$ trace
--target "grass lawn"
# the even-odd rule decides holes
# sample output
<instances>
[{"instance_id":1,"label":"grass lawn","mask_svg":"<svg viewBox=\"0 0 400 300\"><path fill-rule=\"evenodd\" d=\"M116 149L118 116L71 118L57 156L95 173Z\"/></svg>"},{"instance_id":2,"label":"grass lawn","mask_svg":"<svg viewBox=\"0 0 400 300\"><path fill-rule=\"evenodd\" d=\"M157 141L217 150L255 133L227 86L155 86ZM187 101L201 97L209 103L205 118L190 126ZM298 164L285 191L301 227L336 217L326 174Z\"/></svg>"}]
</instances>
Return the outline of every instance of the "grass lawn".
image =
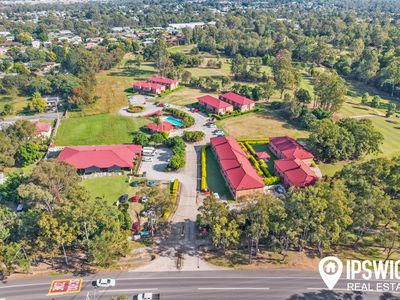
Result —
<instances>
[{"instance_id":1,"label":"grass lawn","mask_svg":"<svg viewBox=\"0 0 400 300\"><path fill-rule=\"evenodd\" d=\"M95 145L108 144L131 143L132 139L132 135L136 132L143 126L149 122L147 119L141 118L134 118L124 117L112 114L101 114L99 115L70 118L63 120L62 121L55 140L56 145L64 146L67 145Z\"/></svg>"},{"instance_id":2,"label":"grass lawn","mask_svg":"<svg viewBox=\"0 0 400 300\"><path fill-rule=\"evenodd\" d=\"M184 69L192 73L192 77L198 77L209 76L215 79L217 79L226 76L230 76L230 61L224 58L219 59L222 61L222 66L220 69L216 68L211 68L207 66L207 62L211 59L217 59L213 57L205 57L201 66L192 68L186 68Z\"/></svg>"},{"instance_id":3,"label":"grass lawn","mask_svg":"<svg viewBox=\"0 0 400 300\"><path fill-rule=\"evenodd\" d=\"M181 52L187 54L189 53L191 49L192 49L197 46L194 44L190 45L185 45L175 46L168 48L168 50L170 53L174 53Z\"/></svg>"},{"instance_id":4,"label":"grass lawn","mask_svg":"<svg viewBox=\"0 0 400 300\"><path fill-rule=\"evenodd\" d=\"M268 171L272 174L270 175L275 175L274 166L274 161L278 159L273 152L269 149L268 144L254 144L256 145L251 145L256 152L266 152L270 155L270 159L268 159L266 163L267 163Z\"/></svg>"},{"instance_id":5,"label":"grass lawn","mask_svg":"<svg viewBox=\"0 0 400 300\"><path fill-rule=\"evenodd\" d=\"M220 168L216 159L210 148L206 148L206 157L207 179L207 184L210 191L214 193L214 192L218 193L221 199L228 200L233 200L233 197L221 173Z\"/></svg>"},{"instance_id":6,"label":"grass lawn","mask_svg":"<svg viewBox=\"0 0 400 300\"><path fill-rule=\"evenodd\" d=\"M16 115L21 114L26 106L27 106L29 98L27 97L7 95L6 95L0 97L0 111L2 111L5 105L8 104L12 104L13 108L13 111L12 116Z\"/></svg>"},{"instance_id":7,"label":"grass lawn","mask_svg":"<svg viewBox=\"0 0 400 300\"><path fill-rule=\"evenodd\" d=\"M226 120L217 121L217 125L223 129L228 135L232 135L236 138L260 138L287 135L296 138L304 138L308 137L309 132L296 129L291 125L280 119L272 113L264 112L257 112L255 113L251 113L240 116L224 119Z\"/></svg>"},{"instance_id":8,"label":"grass lawn","mask_svg":"<svg viewBox=\"0 0 400 300\"><path fill-rule=\"evenodd\" d=\"M193 88L182 86L180 88L163 97L160 99L155 98L157 101L178 105L182 105L182 106L194 103L198 102L197 98L206 94L212 95L216 97L217 97L217 94L209 93L202 92L201 90Z\"/></svg>"}]
</instances>

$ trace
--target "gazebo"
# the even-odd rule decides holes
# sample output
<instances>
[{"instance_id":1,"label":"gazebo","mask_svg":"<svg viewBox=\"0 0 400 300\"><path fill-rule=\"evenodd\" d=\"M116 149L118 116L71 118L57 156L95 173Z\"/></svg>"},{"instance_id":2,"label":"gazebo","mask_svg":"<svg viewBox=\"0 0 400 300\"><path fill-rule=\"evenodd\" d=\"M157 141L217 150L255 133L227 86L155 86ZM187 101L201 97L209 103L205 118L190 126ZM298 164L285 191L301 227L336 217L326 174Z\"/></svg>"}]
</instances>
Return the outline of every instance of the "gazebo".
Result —
<instances>
[{"instance_id":1,"label":"gazebo","mask_svg":"<svg viewBox=\"0 0 400 300\"><path fill-rule=\"evenodd\" d=\"M256 154L259 159L266 160L270 159L270 156L267 152L263 151L264 152L257 152Z\"/></svg>"}]
</instances>

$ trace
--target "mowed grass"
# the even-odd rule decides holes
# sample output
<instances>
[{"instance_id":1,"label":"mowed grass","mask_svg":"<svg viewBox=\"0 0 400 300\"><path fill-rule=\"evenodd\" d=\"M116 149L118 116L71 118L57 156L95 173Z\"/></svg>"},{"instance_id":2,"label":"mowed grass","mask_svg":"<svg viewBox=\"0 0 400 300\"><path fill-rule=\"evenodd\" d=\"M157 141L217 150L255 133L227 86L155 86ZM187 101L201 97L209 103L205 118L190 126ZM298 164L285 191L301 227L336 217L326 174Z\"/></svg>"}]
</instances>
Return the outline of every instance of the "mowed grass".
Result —
<instances>
[{"instance_id":1,"label":"mowed grass","mask_svg":"<svg viewBox=\"0 0 400 300\"><path fill-rule=\"evenodd\" d=\"M176 53L181 52L187 54L189 53L191 49L192 49L197 46L194 44L190 45L185 45L175 46L168 48L168 51L171 53Z\"/></svg>"},{"instance_id":2,"label":"mowed grass","mask_svg":"<svg viewBox=\"0 0 400 300\"><path fill-rule=\"evenodd\" d=\"M159 102L167 103L184 106L185 105L187 105L198 102L197 98L206 94L211 95L217 97L217 94L211 93L206 93L201 91L201 90L183 86L180 87L180 88L165 96L160 99L156 99L156 101L161 101Z\"/></svg>"},{"instance_id":3,"label":"mowed grass","mask_svg":"<svg viewBox=\"0 0 400 300\"><path fill-rule=\"evenodd\" d=\"M217 125L229 135L233 136L236 138L259 138L279 136L287 135L296 138L306 138L309 134L307 131L299 130L282 120L281 120L271 113L265 112L258 112L256 113L251 113L236 117L229 118L217 122Z\"/></svg>"},{"instance_id":4,"label":"mowed grass","mask_svg":"<svg viewBox=\"0 0 400 300\"><path fill-rule=\"evenodd\" d=\"M233 200L233 197L223 177L218 163L210 147L206 151L206 159L207 179L207 183L209 190L213 193L218 193L221 199L228 200Z\"/></svg>"},{"instance_id":5,"label":"mowed grass","mask_svg":"<svg viewBox=\"0 0 400 300\"><path fill-rule=\"evenodd\" d=\"M109 114L101 114L99 115L69 118L62 121L55 140L56 145L62 146L71 145L93 145L131 143L133 134L139 130L143 126L149 122L147 119L141 118L132 118Z\"/></svg>"}]
</instances>

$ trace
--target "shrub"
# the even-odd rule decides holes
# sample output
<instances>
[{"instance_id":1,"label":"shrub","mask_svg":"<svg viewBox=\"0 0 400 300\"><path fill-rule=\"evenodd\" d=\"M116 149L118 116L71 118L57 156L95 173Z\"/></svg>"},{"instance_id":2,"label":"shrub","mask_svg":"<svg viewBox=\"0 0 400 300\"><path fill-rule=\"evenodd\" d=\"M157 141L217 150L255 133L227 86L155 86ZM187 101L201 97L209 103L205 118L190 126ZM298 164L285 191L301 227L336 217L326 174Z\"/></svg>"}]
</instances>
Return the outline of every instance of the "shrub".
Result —
<instances>
[{"instance_id":1,"label":"shrub","mask_svg":"<svg viewBox=\"0 0 400 300\"><path fill-rule=\"evenodd\" d=\"M269 143L269 139L267 138L262 138L260 139L238 139L239 144L240 143L244 143L246 142L250 144L265 144Z\"/></svg>"},{"instance_id":2,"label":"shrub","mask_svg":"<svg viewBox=\"0 0 400 300\"><path fill-rule=\"evenodd\" d=\"M222 120L227 118L232 117L238 116L246 114L253 112L255 112L259 111L259 108L257 106L256 108L243 112L235 112L228 114L223 115L211 114L208 116L213 117L214 117L219 120Z\"/></svg>"},{"instance_id":3,"label":"shrub","mask_svg":"<svg viewBox=\"0 0 400 300\"><path fill-rule=\"evenodd\" d=\"M316 164L313 160L311 163L311 167L316 167Z\"/></svg>"},{"instance_id":4,"label":"shrub","mask_svg":"<svg viewBox=\"0 0 400 300\"><path fill-rule=\"evenodd\" d=\"M254 156L256 155L256 153L249 143L248 142L244 142L244 144L247 150Z\"/></svg>"},{"instance_id":5,"label":"shrub","mask_svg":"<svg viewBox=\"0 0 400 300\"><path fill-rule=\"evenodd\" d=\"M267 185L271 185L279 183L281 181L280 177L276 176L271 176L273 177L263 178L263 181L266 186Z\"/></svg>"},{"instance_id":6,"label":"shrub","mask_svg":"<svg viewBox=\"0 0 400 300\"><path fill-rule=\"evenodd\" d=\"M144 107L142 106L140 106L130 105L127 110L128 112L133 113L138 113L144 111Z\"/></svg>"},{"instance_id":7,"label":"shrub","mask_svg":"<svg viewBox=\"0 0 400 300\"><path fill-rule=\"evenodd\" d=\"M203 131L184 131L182 136L185 141L190 142L196 142L200 141L204 138L205 134Z\"/></svg>"},{"instance_id":8,"label":"shrub","mask_svg":"<svg viewBox=\"0 0 400 300\"><path fill-rule=\"evenodd\" d=\"M174 137L167 140L167 145L172 148L172 155L170 159L170 162L167 168L167 170L176 170L181 168L185 166L185 151L186 145L182 138L180 137Z\"/></svg>"}]
</instances>

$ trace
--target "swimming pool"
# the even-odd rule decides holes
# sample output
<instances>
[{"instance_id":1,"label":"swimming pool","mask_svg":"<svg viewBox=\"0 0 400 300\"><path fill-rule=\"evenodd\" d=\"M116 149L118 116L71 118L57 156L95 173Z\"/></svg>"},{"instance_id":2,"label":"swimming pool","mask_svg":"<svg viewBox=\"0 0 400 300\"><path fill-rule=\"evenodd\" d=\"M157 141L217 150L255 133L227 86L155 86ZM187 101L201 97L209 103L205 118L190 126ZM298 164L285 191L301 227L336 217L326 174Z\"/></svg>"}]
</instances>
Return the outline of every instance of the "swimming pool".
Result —
<instances>
[{"instance_id":1,"label":"swimming pool","mask_svg":"<svg viewBox=\"0 0 400 300\"><path fill-rule=\"evenodd\" d=\"M181 120L175 118L171 116L167 116L163 118L163 120L169 122L178 127L182 127L183 126Z\"/></svg>"}]
</instances>

